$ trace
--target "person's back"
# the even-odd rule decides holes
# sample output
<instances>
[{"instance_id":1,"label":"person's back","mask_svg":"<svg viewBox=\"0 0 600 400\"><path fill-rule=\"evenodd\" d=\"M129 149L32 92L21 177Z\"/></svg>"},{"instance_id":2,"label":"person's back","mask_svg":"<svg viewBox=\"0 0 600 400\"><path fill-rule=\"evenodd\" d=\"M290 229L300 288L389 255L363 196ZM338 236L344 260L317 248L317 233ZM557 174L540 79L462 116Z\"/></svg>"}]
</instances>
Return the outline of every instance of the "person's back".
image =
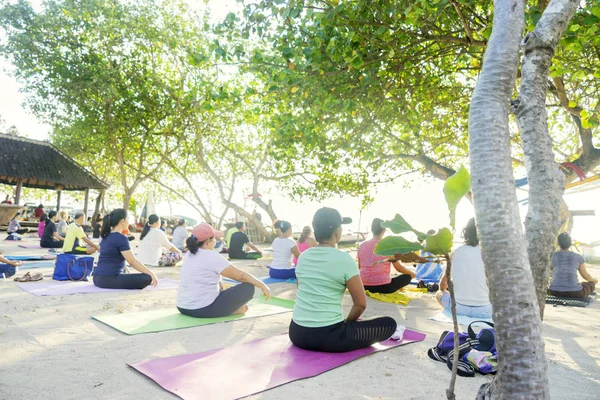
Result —
<instances>
[{"instance_id":1,"label":"person's back","mask_svg":"<svg viewBox=\"0 0 600 400\"><path fill-rule=\"evenodd\" d=\"M80 239L86 236L81 226L74 222L68 225L63 244L63 251L67 253L72 252L81 247Z\"/></svg>"},{"instance_id":2,"label":"person's back","mask_svg":"<svg viewBox=\"0 0 600 400\"><path fill-rule=\"evenodd\" d=\"M582 286L578 278L578 270L581 264L585 263L584 259L581 255L571 251L558 251L553 254L552 261L552 265L553 269L552 274L552 279L550 289L554 291L567 292L578 291L582 289Z\"/></svg>"},{"instance_id":3,"label":"person's back","mask_svg":"<svg viewBox=\"0 0 600 400\"><path fill-rule=\"evenodd\" d=\"M232 234L229 241L229 254L230 258L245 258L244 246L249 240L246 234L239 231Z\"/></svg>"},{"instance_id":4,"label":"person's back","mask_svg":"<svg viewBox=\"0 0 600 400\"><path fill-rule=\"evenodd\" d=\"M302 261L296 268L296 274L299 284L292 318L297 324L307 327L319 327L331 325L343 321L342 307L341 302L346 289L346 281L358 274L357 265L349 254L333 247L314 247L305 251L302 256Z\"/></svg>"},{"instance_id":5,"label":"person's back","mask_svg":"<svg viewBox=\"0 0 600 400\"><path fill-rule=\"evenodd\" d=\"M20 223L18 221L16 216L9 222L8 226L7 231L8 234L15 233L20 229L21 229Z\"/></svg>"},{"instance_id":6,"label":"person's back","mask_svg":"<svg viewBox=\"0 0 600 400\"><path fill-rule=\"evenodd\" d=\"M389 257L375 255L374 251L376 244L381 240L378 238L373 238L362 243L359 247L357 254L358 258L360 261L360 275L364 285L367 286L371 286L384 285L390 283L391 279L390 273L391 267L391 262L382 262L380 261L389 259Z\"/></svg>"},{"instance_id":7,"label":"person's back","mask_svg":"<svg viewBox=\"0 0 600 400\"><path fill-rule=\"evenodd\" d=\"M118 276L124 272L125 263L125 259L121 252L130 250L129 240L122 234L118 232L112 232L100 242L100 253L97 266L94 271L94 275L103 276Z\"/></svg>"},{"instance_id":8,"label":"person's back","mask_svg":"<svg viewBox=\"0 0 600 400\"><path fill-rule=\"evenodd\" d=\"M271 264L271 268L276 269L292 269L292 259L293 255L292 250L296 245L295 241L290 238L277 238L272 242L273 254L273 260Z\"/></svg>"},{"instance_id":9,"label":"person's back","mask_svg":"<svg viewBox=\"0 0 600 400\"><path fill-rule=\"evenodd\" d=\"M189 236L189 234L187 230L184 226L180 225L181 226L176 227L173 233L172 242L174 246L181 250L185 247L185 242Z\"/></svg>"},{"instance_id":10,"label":"person's back","mask_svg":"<svg viewBox=\"0 0 600 400\"><path fill-rule=\"evenodd\" d=\"M481 254L481 248L477 246L463 245L456 250L452 259L452 279L454 286L456 302L463 305L472 306L485 306L490 304L489 297L489 291L486 278L484 265Z\"/></svg>"},{"instance_id":11,"label":"person's back","mask_svg":"<svg viewBox=\"0 0 600 400\"><path fill-rule=\"evenodd\" d=\"M147 234L139 241L138 253L137 257L139 261L146 265L157 266L159 263L162 253L162 248L169 249L171 244L163 231L158 228L150 228Z\"/></svg>"}]
</instances>

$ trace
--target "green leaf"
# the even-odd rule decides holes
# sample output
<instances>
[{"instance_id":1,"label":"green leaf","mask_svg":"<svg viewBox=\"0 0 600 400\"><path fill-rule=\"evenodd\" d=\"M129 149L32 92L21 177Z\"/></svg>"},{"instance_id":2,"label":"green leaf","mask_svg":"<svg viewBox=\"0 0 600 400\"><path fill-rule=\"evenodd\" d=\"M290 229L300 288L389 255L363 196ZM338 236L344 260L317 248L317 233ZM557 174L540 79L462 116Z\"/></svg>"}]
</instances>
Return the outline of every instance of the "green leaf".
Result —
<instances>
[{"instance_id":1,"label":"green leaf","mask_svg":"<svg viewBox=\"0 0 600 400\"><path fill-rule=\"evenodd\" d=\"M452 228L455 229L455 216L456 208L462 198L469 192L471 183L470 180L470 175L464 166L461 166L459 170L454 174L446 179L443 190L449 210L449 214Z\"/></svg>"},{"instance_id":2,"label":"green leaf","mask_svg":"<svg viewBox=\"0 0 600 400\"><path fill-rule=\"evenodd\" d=\"M570 102L569 100L569 107L574 108L578 105L577 104L576 102L571 100Z\"/></svg>"},{"instance_id":3,"label":"green leaf","mask_svg":"<svg viewBox=\"0 0 600 400\"><path fill-rule=\"evenodd\" d=\"M424 251L429 252L435 255L438 255L450 253L452 246L453 236L451 231L447 228L442 228L434 235L429 236L426 240Z\"/></svg>"},{"instance_id":4,"label":"green leaf","mask_svg":"<svg viewBox=\"0 0 600 400\"><path fill-rule=\"evenodd\" d=\"M384 228L389 228L393 233L397 234L412 231L415 229L409 224L406 221L400 214L396 214L393 220L385 221L380 225Z\"/></svg>"},{"instance_id":5,"label":"green leaf","mask_svg":"<svg viewBox=\"0 0 600 400\"><path fill-rule=\"evenodd\" d=\"M384 34L387 30L387 27L385 26L380 26L377 30L377 34L380 35Z\"/></svg>"},{"instance_id":6,"label":"green leaf","mask_svg":"<svg viewBox=\"0 0 600 400\"><path fill-rule=\"evenodd\" d=\"M355 68L360 68L364 65L364 61L362 59L359 55L356 55L351 61L351 65Z\"/></svg>"},{"instance_id":7,"label":"green leaf","mask_svg":"<svg viewBox=\"0 0 600 400\"><path fill-rule=\"evenodd\" d=\"M409 241L401 236L390 236L383 239L379 241L375 247L374 253L377 255L386 256L392 256L397 253L402 254L406 254L415 251L421 250L423 247L421 244L414 242Z\"/></svg>"},{"instance_id":8,"label":"green leaf","mask_svg":"<svg viewBox=\"0 0 600 400\"><path fill-rule=\"evenodd\" d=\"M595 6L591 8L591 13L598 18L600 18L600 8L599 6Z\"/></svg>"},{"instance_id":9,"label":"green leaf","mask_svg":"<svg viewBox=\"0 0 600 400\"><path fill-rule=\"evenodd\" d=\"M592 127L592 125L588 119L582 119L581 121L583 129L591 129Z\"/></svg>"}]
</instances>

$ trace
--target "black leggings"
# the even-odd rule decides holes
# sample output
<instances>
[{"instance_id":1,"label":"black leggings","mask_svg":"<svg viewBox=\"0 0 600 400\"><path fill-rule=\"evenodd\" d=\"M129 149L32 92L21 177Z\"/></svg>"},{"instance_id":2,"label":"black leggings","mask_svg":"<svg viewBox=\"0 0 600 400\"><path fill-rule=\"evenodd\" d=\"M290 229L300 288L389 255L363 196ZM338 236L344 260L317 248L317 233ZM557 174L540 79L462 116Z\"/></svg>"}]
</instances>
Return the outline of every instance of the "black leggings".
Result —
<instances>
[{"instance_id":1,"label":"black leggings","mask_svg":"<svg viewBox=\"0 0 600 400\"><path fill-rule=\"evenodd\" d=\"M23 229L19 229L16 231L8 233L7 231L8 235L9 235L13 233L18 233L16 234L22 235L31 231L30 230L29 228L21 228Z\"/></svg>"},{"instance_id":2,"label":"black leggings","mask_svg":"<svg viewBox=\"0 0 600 400\"><path fill-rule=\"evenodd\" d=\"M63 246L63 242L61 241L56 240L54 241L40 241L40 246L43 248L62 248Z\"/></svg>"},{"instance_id":3,"label":"black leggings","mask_svg":"<svg viewBox=\"0 0 600 400\"><path fill-rule=\"evenodd\" d=\"M396 321L390 317L378 317L378 318L349 322L342 322L329 326L314 328L304 327L297 324L292 320L289 329L289 338L294 345L303 349L316 351L337 353L338 352L346 352L368 347L376 343L389 339L395 333L397 326Z\"/></svg>"},{"instance_id":4,"label":"black leggings","mask_svg":"<svg viewBox=\"0 0 600 400\"><path fill-rule=\"evenodd\" d=\"M232 255L233 254L229 253L229 258L232 259L258 259L262 257L260 253L256 252L249 252L247 253L238 254Z\"/></svg>"},{"instance_id":5,"label":"black leggings","mask_svg":"<svg viewBox=\"0 0 600 400\"><path fill-rule=\"evenodd\" d=\"M392 279L390 283L384 285L370 286L364 286L365 290L367 290L372 293L376 293L387 294L393 293L406 286L410 284L412 277L409 275L402 274Z\"/></svg>"},{"instance_id":6,"label":"black leggings","mask_svg":"<svg viewBox=\"0 0 600 400\"><path fill-rule=\"evenodd\" d=\"M225 290L221 291L213 303L205 307L193 310L177 307L180 313L191 317L200 318L214 318L223 317L231 315L237 310L251 300L254 294L254 286L249 283L242 283Z\"/></svg>"},{"instance_id":7,"label":"black leggings","mask_svg":"<svg viewBox=\"0 0 600 400\"><path fill-rule=\"evenodd\" d=\"M142 289L150 285L152 281L152 279L150 275L142 273L135 273L133 274L122 274L114 276L93 275L93 282L97 287L109 289Z\"/></svg>"}]
</instances>

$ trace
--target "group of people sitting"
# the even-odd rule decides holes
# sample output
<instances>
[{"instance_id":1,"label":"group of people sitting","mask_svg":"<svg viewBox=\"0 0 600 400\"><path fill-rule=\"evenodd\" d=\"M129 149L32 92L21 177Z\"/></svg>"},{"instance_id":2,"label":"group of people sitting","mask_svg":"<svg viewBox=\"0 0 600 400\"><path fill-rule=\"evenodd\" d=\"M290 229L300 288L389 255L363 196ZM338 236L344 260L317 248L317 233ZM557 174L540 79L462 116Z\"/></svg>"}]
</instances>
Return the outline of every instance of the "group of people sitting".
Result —
<instances>
[{"instance_id":1,"label":"group of people sitting","mask_svg":"<svg viewBox=\"0 0 600 400\"><path fill-rule=\"evenodd\" d=\"M298 241L293 241L291 224L286 221L277 221L279 236L273 242L273 258L269 275L275 278L296 278L298 291L289 330L289 338L296 346L310 350L330 352L343 352L365 347L390 338L397 329L396 321L390 317L359 319L366 308L366 292L393 293L409 284L417 274L397 261L373 254L375 247L385 234L381 219L375 219L372 224L373 238L361 244L358 250L357 261L348 253L336 247L342 236L342 225L351 223L351 219L342 217L337 210L325 207L315 213L311 227L305 227ZM147 267L160 265L166 254L177 255L183 260L176 305L181 314L198 318L210 318L245 313L257 287L268 300L271 291L264 282L236 267L215 249L225 235L206 223L196 225L189 234L185 220L180 221L170 242L160 227L159 217L151 214L142 233L137 257L132 250L128 238L122 233L128 226L127 211L117 209L103 217L98 264L93 273L93 283L101 288L141 289L159 283L156 274ZM458 314L479 318L491 318L493 312L474 219L470 220L463 232L464 244L453 253L452 278L443 273L436 298L442 307L450 310L450 296L447 290L447 279L453 279ZM571 241L567 233L559 236L560 249L553 257L554 270L550 293L562 296L583 297L593 291L597 281L587 273L582 257L570 251ZM247 238L244 223L238 223L229 240L229 258L252 258L263 255ZM78 214L68 228L63 247L70 252L80 251L78 241L88 239L81 227L83 215ZM348 314L344 316L341 302L347 289L353 304ZM53 226L56 217L51 211L49 221L51 240L57 240ZM223 284L222 277L241 282L226 289ZM245 244L256 250L254 256L242 251ZM86 255L99 248L89 242ZM586 281L581 285L577 279L577 270ZM399 273L395 278L389 274L392 269ZM127 264L138 272L130 274Z\"/></svg>"}]
</instances>

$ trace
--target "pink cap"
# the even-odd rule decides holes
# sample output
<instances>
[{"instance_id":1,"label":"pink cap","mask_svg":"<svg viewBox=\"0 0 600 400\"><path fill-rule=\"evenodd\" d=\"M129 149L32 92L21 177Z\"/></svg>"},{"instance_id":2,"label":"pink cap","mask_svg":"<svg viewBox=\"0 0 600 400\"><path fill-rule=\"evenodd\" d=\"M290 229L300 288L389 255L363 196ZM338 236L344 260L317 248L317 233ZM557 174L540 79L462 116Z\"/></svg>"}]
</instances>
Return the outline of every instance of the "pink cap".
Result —
<instances>
[{"instance_id":1,"label":"pink cap","mask_svg":"<svg viewBox=\"0 0 600 400\"><path fill-rule=\"evenodd\" d=\"M203 223L195 226L192 230L192 235L200 242L205 241L212 237L219 238L223 236L223 233L220 231L216 231L212 226L207 223Z\"/></svg>"}]
</instances>

